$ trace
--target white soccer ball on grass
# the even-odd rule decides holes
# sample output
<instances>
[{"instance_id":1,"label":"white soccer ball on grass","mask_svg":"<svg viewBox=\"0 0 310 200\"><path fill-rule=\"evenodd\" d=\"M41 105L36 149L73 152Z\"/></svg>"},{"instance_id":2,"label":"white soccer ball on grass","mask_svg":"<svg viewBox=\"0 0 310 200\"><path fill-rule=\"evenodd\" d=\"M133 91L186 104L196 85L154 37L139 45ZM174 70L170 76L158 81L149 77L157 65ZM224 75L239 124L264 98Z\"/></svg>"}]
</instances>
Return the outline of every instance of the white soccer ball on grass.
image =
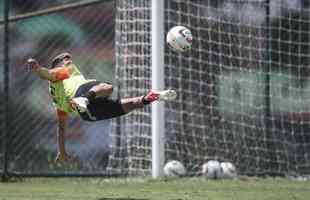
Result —
<instances>
[{"instance_id":1,"label":"white soccer ball on grass","mask_svg":"<svg viewBox=\"0 0 310 200\"><path fill-rule=\"evenodd\" d=\"M210 179L218 179L222 177L222 171L221 166L219 161L215 160L209 160L209 161L203 164L202 167L202 175L205 176Z\"/></svg>"},{"instance_id":2,"label":"white soccer ball on grass","mask_svg":"<svg viewBox=\"0 0 310 200\"><path fill-rule=\"evenodd\" d=\"M178 177L186 175L186 169L183 164L180 161L174 160L167 162L164 167L164 172L165 176L174 177Z\"/></svg>"},{"instance_id":3,"label":"white soccer ball on grass","mask_svg":"<svg viewBox=\"0 0 310 200\"><path fill-rule=\"evenodd\" d=\"M178 52L182 52L186 51L190 49L192 45L192 41L193 39L191 31L187 28L183 26L176 26L172 28L171 28L167 34L166 39L167 44L174 50Z\"/></svg>"},{"instance_id":4,"label":"white soccer ball on grass","mask_svg":"<svg viewBox=\"0 0 310 200\"><path fill-rule=\"evenodd\" d=\"M227 179L233 179L237 178L237 170L234 164L230 162L221 162L220 167L221 165L222 173L222 178Z\"/></svg>"}]
</instances>

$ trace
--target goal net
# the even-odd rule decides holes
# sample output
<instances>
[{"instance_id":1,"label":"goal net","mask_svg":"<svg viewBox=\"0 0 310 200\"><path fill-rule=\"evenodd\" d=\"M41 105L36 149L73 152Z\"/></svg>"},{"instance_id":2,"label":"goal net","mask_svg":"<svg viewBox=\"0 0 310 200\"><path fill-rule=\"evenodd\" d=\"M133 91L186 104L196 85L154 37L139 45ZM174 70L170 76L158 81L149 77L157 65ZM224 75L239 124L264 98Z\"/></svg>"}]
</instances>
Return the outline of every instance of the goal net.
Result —
<instances>
[{"instance_id":1,"label":"goal net","mask_svg":"<svg viewBox=\"0 0 310 200\"><path fill-rule=\"evenodd\" d=\"M165 104L165 160L180 160L192 174L198 173L202 164L211 159L234 162L241 174L272 174L291 175L310 174L310 109L309 105L310 95L309 47L310 37L310 11L306 1L296 0L269 0L226 0L216 1L210 0L188 1L173 0L165 2L165 34L172 26L181 25L188 27L192 32L194 38L192 50L186 53L177 53L165 47L165 87L175 89L179 95L174 102ZM116 69L117 91L120 96L132 96L143 95L151 86L151 37L150 33L151 21L151 1L143 0L117 0L116 29ZM113 121L113 137L112 152L109 159L109 171L127 174L149 174L151 170L151 128L150 109L149 107Z\"/></svg>"}]
</instances>

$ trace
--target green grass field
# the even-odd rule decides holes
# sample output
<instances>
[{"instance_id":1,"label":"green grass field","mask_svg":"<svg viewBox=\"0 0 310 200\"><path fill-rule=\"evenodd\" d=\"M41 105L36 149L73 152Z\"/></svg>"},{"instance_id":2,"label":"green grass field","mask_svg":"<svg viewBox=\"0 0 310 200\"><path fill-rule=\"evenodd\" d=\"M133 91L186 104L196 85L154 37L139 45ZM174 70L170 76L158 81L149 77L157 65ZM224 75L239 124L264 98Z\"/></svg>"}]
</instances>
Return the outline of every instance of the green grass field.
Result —
<instances>
[{"instance_id":1,"label":"green grass field","mask_svg":"<svg viewBox=\"0 0 310 200\"><path fill-rule=\"evenodd\" d=\"M187 178L162 180L155 180L148 178L130 178L126 179L122 178L27 178L27 179L6 183L0 183L0 200L29 200L85 200L224 200L228 199L235 200L310 200L310 181L293 181L279 178L274 179L270 178L244 181L236 180L207 180L203 178Z\"/></svg>"}]
</instances>

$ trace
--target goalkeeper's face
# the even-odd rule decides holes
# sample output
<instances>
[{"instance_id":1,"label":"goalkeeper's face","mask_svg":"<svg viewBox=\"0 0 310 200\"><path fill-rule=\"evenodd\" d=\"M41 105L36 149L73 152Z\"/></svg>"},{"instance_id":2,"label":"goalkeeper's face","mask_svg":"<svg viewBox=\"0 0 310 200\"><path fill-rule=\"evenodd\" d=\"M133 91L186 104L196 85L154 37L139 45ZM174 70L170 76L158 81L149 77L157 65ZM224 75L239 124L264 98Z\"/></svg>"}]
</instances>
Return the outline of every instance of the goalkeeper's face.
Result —
<instances>
[{"instance_id":1,"label":"goalkeeper's face","mask_svg":"<svg viewBox=\"0 0 310 200\"><path fill-rule=\"evenodd\" d=\"M60 61L59 60L59 64L58 62L54 67L64 67L72 63L73 62L71 58L66 58L68 57L64 58Z\"/></svg>"},{"instance_id":2,"label":"goalkeeper's face","mask_svg":"<svg viewBox=\"0 0 310 200\"><path fill-rule=\"evenodd\" d=\"M65 66L71 64L73 62L71 58L69 57L67 57L63 59L62 62L62 66Z\"/></svg>"},{"instance_id":3,"label":"goalkeeper's face","mask_svg":"<svg viewBox=\"0 0 310 200\"><path fill-rule=\"evenodd\" d=\"M70 54L66 53L62 53L64 54L61 54L54 59L53 60L52 64L52 68L59 67L63 67L72 63L73 62Z\"/></svg>"}]
</instances>

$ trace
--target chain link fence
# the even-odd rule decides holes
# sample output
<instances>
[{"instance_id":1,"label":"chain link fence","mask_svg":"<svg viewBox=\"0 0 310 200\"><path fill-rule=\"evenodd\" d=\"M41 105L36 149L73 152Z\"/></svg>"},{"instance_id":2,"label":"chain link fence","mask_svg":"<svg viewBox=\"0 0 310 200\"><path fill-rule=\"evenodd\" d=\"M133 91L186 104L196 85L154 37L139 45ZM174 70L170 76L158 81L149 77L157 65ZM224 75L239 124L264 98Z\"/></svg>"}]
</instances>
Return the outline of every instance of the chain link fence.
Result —
<instances>
[{"instance_id":1,"label":"chain link fence","mask_svg":"<svg viewBox=\"0 0 310 200\"><path fill-rule=\"evenodd\" d=\"M173 104L167 104L165 124L167 128L165 146L166 161L173 159L181 160L195 174L199 169L200 164L210 158L233 161L243 173L254 174L309 174L310 123L308 101L309 103L309 25L310 13L309 4L307 0L294 1L260 0L236 1L226 0L190 1L170 0L165 2L165 33L173 26L182 24L190 29L195 37L191 52L187 54L179 54L165 48L165 84L177 90L179 96ZM4 2L9 2L9 39L5 40L4 19L1 20L0 37L1 46L0 83L0 96L4 97L8 94L5 86L9 87L9 108L4 98L0 98L0 174L13 174L27 176L53 176L74 175L87 176L121 174L138 174L149 175L151 166L151 134L150 107L138 111L126 117L92 123L85 122L78 119L70 119L66 139L68 153L75 158L66 164L55 164L54 159L57 152L55 111L52 106L47 83L28 71L25 64L27 58L34 57L44 66L50 65L51 58L62 52L71 52L73 59L87 78L115 83L115 95L126 96L135 96L144 94L151 86L151 51L151 0L46 0L7 0L0 2L0 15L4 16ZM5 68L6 56L5 52L9 52L9 68ZM9 51L4 50L8 43Z\"/></svg>"},{"instance_id":2,"label":"chain link fence","mask_svg":"<svg viewBox=\"0 0 310 200\"><path fill-rule=\"evenodd\" d=\"M10 98L9 105L9 118L7 130L1 128L0 141L1 148L0 155L0 172L3 173L4 149L8 151L7 171L12 174L36 175L65 174L88 174L104 173L108 161L110 136L109 138L110 121L104 121L96 123L83 123L78 119L70 119L66 136L68 153L72 155L74 160L68 164L57 164L53 161L57 153L56 138L56 115L48 91L48 82L40 79L28 71L25 64L27 58L34 57L44 66L49 66L52 57L62 52L69 52L73 55L73 59L87 78L113 82L114 72L114 26L115 2L105 0L87 1L68 0L64 1L14 0L9 2L9 52L9 94ZM2 45L0 46L1 58L0 70L1 96L4 96L4 72L3 59L4 50ZM4 112L5 108L3 98L0 98L1 103L0 112L1 125L5 128ZM1 44L3 43L4 26L2 21L0 33L1 37ZM4 1L0 1L0 13L3 17ZM5 141L8 145L5 149Z\"/></svg>"}]
</instances>

